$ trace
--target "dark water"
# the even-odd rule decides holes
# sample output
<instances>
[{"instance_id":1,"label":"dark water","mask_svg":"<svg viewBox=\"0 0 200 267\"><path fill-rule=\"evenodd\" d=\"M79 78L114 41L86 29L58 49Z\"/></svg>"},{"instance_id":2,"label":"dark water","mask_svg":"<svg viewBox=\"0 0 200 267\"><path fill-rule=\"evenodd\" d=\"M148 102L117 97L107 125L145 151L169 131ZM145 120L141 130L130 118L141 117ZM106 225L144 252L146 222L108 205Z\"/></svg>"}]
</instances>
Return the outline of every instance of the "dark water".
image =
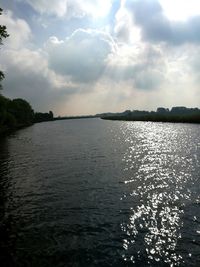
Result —
<instances>
[{"instance_id":1,"label":"dark water","mask_svg":"<svg viewBox=\"0 0 200 267\"><path fill-rule=\"evenodd\" d=\"M37 124L29 128L20 131L0 141L0 266L125 266L200 266L200 131L200 125L139 122L121 122L103 121L99 119L61 121Z\"/></svg>"}]
</instances>

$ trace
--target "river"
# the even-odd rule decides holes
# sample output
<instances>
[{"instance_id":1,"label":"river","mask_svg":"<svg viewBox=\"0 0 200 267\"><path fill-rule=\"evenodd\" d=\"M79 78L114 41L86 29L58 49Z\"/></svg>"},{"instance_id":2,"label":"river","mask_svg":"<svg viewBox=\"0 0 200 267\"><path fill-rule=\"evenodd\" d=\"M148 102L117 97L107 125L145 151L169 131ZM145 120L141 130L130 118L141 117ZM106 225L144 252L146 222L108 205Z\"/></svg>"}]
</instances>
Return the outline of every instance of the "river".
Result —
<instances>
[{"instance_id":1,"label":"river","mask_svg":"<svg viewBox=\"0 0 200 267\"><path fill-rule=\"evenodd\" d=\"M40 123L18 131L0 140L0 258L1 266L89 266L143 266L200 266L200 125L175 123L131 122L105 121L98 119L81 119Z\"/></svg>"}]
</instances>

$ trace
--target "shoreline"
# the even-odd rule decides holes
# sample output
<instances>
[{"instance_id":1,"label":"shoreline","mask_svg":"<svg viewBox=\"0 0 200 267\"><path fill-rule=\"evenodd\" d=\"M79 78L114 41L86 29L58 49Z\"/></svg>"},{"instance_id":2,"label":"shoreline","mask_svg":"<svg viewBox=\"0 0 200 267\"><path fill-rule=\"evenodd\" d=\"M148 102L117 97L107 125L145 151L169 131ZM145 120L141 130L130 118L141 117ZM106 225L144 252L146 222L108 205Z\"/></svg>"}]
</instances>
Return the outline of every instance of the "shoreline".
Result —
<instances>
[{"instance_id":1,"label":"shoreline","mask_svg":"<svg viewBox=\"0 0 200 267\"><path fill-rule=\"evenodd\" d=\"M19 130L25 128L32 126L34 123L30 124L18 125L17 126L10 128L6 126L1 126L0 129L0 137L5 136L6 136Z\"/></svg>"},{"instance_id":2,"label":"shoreline","mask_svg":"<svg viewBox=\"0 0 200 267\"><path fill-rule=\"evenodd\" d=\"M132 122L130 121L134 122L134 121L138 122L136 121L141 122L155 122L170 123L187 123L196 124L200 124L200 121L178 120L161 120L145 119L134 119L118 118L106 118L102 117L101 119L103 120L118 121L125 121Z\"/></svg>"}]
</instances>

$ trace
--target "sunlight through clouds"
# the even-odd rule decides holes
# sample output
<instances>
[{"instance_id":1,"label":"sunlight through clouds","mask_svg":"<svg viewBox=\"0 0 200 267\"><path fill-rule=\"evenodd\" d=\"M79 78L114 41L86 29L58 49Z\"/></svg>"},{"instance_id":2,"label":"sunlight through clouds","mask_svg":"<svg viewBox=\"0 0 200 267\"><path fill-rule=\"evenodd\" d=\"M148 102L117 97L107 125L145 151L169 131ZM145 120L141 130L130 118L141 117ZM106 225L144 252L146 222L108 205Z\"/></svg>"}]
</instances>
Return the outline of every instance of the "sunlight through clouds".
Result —
<instances>
[{"instance_id":1,"label":"sunlight through clouds","mask_svg":"<svg viewBox=\"0 0 200 267\"><path fill-rule=\"evenodd\" d=\"M94 17L96 18L100 17L104 17L108 15L110 10L111 9L113 0L101 1L103 0L87 0L85 1L79 1L78 3L86 13L90 14Z\"/></svg>"},{"instance_id":2,"label":"sunlight through clouds","mask_svg":"<svg viewBox=\"0 0 200 267\"><path fill-rule=\"evenodd\" d=\"M200 23L200 4L194 0L187 1L173 0L110 0L106 1L98 0L65 0L51 1L51 6L47 0L38 1L24 0L3 0L4 13L0 18L0 24L6 25L10 35L2 48L1 69L9 73L4 81L5 95L13 98L19 91L22 98L24 96L40 109L50 107L55 98L55 113L66 114L85 114L86 110L90 114L103 112L109 108L114 111L138 108L155 109L159 100L160 105L175 106L175 105L198 106L200 102L199 86L200 78L199 73L200 59L199 55L200 47L199 27ZM33 78L30 83L27 78L33 73ZM88 98L93 105L88 106ZM45 27L41 26L41 22L45 22ZM28 60L30 64L27 69ZM41 65L37 69L36 65ZM112 105L108 104L112 101ZM61 105L64 101L65 105Z\"/></svg>"},{"instance_id":3,"label":"sunlight through clouds","mask_svg":"<svg viewBox=\"0 0 200 267\"><path fill-rule=\"evenodd\" d=\"M171 20L177 20L184 21L194 16L200 15L200 1L198 0L191 0L187 1L179 0L159 0L160 3L164 11L164 14Z\"/></svg>"}]
</instances>

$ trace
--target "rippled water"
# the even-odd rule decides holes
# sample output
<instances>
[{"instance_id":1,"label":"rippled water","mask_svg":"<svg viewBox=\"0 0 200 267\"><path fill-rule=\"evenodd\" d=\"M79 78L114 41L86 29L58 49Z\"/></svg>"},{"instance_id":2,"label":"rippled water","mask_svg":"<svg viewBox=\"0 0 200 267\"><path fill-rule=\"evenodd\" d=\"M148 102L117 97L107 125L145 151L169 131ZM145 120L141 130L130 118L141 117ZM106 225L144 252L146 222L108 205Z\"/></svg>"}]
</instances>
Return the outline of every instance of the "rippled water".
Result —
<instances>
[{"instance_id":1,"label":"rippled water","mask_svg":"<svg viewBox=\"0 0 200 267\"><path fill-rule=\"evenodd\" d=\"M200 126L191 124L177 124L142 122L121 122L103 121L99 119L88 119L84 120L58 121L38 124L20 131L0 141L0 258L1 266L135 266L200 266Z\"/></svg>"}]
</instances>

